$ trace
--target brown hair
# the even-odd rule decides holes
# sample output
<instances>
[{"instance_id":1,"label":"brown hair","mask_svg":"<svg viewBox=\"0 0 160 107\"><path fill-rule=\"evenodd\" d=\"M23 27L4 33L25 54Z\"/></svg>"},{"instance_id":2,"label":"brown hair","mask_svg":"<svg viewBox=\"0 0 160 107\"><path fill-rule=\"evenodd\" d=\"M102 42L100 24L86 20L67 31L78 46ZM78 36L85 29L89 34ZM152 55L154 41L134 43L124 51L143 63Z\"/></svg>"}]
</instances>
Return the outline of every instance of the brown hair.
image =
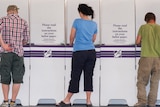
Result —
<instances>
[{"instance_id":1,"label":"brown hair","mask_svg":"<svg viewBox=\"0 0 160 107\"><path fill-rule=\"evenodd\" d=\"M150 20L154 20L155 22L156 18L156 17L154 13L150 12L148 12L145 16L144 20L148 23Z\"/></svg>"}]
</instances>

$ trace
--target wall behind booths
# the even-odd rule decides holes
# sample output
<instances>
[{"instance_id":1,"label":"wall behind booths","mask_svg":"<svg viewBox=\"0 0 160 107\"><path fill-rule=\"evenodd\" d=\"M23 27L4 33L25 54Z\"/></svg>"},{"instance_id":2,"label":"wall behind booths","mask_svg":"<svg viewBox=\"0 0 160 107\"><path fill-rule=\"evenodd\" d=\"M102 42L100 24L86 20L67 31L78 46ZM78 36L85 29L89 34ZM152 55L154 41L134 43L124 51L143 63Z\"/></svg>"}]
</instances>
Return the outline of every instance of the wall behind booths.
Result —
<instances>
[{"instance_id":1,"label":"wall behind booths","mask_svg":"<svg viewBox=\"0 0 160 107\"><path fill-rule=\"evenodd\" d=\"M70 78L71 65L72 47L68 45L69 41L70 30L73 22L75 18L80 18L77 10L78 4L82 3L86 3L91 6L95 12L95 17L93 20L97 22L98 27L98 31L97 38L95 42L97 57L96 66L95 66L93 79L94 91L92 95L92 101L93 105L98 106L104 106L115 103L116 104L126 104L132 107L137 100L136 95L137 92L136 87L136 80L139 56L140 54L140 47L136 47L134 46L136 35L141 24L144 24L144 16L146 12L150 11L155 13L157 17L157 23L160 23L160 16L158 13L160 9L159 5L160 1L158 0L0 0L0 17L6 16L6 9L9 4L16 4L20 8L19 15L29 22L30 30L30 45L24 47L25 52L24 57L25 64L26 70L24 78L24 82L21 87L20 92L17 98L20 103L25 106L31 105L35 105L43 103L47 103L52 104L57 103L62 100L67 93L68 86ZM85 103L83 99L85 99L85 94L83 91L83 73L80 82L80 90L79 94L74 95L71 101L73 103ZM3 97L0 98L0 102L3 102ZM0 95L2 96L2 92L0 87ZM160 95L158 95L158 99L160 99ZM149 86L146 88L149 89Z\"/></svg>"}]
</instances>

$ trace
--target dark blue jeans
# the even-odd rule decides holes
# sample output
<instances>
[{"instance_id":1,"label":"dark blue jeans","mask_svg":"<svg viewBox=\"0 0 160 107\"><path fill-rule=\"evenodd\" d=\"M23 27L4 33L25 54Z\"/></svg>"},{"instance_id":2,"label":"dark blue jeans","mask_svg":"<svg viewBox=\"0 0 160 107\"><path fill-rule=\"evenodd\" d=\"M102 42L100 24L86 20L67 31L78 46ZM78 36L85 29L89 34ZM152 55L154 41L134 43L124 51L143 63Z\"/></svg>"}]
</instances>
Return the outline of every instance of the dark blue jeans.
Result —
<instances>
[{"instance_id":1,"label":"dark blue jeans","mask_svg":"<svg viewBox=\"0 0 160 107\"><path fill-rule=\"evenodd\" d=\"M96 51L94 50L85 50L83 51L79 51L73 52L72 59L71 75L71 79L69 85L68 92L74 93L78 93L79 91L79 83L82 72L83 70L84 74L84 91L93 91L93 73L95 65L96 59Z\"/></svg>"}]
</instances>

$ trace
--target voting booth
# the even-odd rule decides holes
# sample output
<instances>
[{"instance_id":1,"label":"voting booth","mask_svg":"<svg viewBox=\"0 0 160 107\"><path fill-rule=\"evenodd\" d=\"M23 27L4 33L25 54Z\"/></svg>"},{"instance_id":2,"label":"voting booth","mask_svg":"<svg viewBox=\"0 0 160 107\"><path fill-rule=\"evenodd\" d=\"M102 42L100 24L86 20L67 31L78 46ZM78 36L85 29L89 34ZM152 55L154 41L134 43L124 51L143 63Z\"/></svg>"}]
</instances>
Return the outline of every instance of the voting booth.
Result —
<instances>
[{"instance_id":1,"label":"voting booth","mask_svg":"<svg viewBox=\"0 0 160 107\"><path fill-rule=\"evenodd\" d=\"M111 102L115 100L119 101L123 100L125 101L121 104L123 105L127 105L132 106L136 101L136 88L135 84L136 84L135 78L136 74L135 69L135 58L134 54L135 50L134 44L135 40L135 24L134 13L135 15L134 6L134 0L129 0L131 1L125 0L102 0L100 10L101 8L101 35L102 41L101 41L103 45L101 47L101 78L100 97L101 101L100 104L103 105L110 105L115 104Z\"/></svg>"},{"instance_id":2,"label":"voting booth","mask_svg":"<svg viewBox=\"0 0 160 107\"><path fill-rule=\"evenodd\" d=\"M93 19L97 24L99 27L99 1L97 0L67 0L66 3L66 12L65 10L66 16L66 28L67 44L69 44L69 38L71 29L73 22L76 18L80 18L78 10L78 5L84 3L88 5L89 6L91 6L95 13L95 18ZM94 91L93 91L91 99L94 106L95 105L99 105L99 98L96 96L99 96L99 77L100 71L99 73L100 58L98 56L99 51L99 47L97 46L96 50L97 54L97 58L95 67L94 71L93 82ZM72 100L71 102L76 104L80 102L76 102L77 99L81 99L82 100L82 103L86 103L84 102L83 102L86 97L86 93L82 90L84 90L84 83L83 78L84 80L83 74L82 72L80 83L80 92L74 95L71 100ZM66 65L65 82L65 87L66 87L65 91L65 95L67 94L69 82L70 81L71 65L71 57L66 57ZM97 36L97 40L96 38L95 44L98 45L100 42L100 36L98 32ZM68 46L66 46L66 51L68 51L72 52L72 47ZM99 28L98 26L98 30L99 32Z\"/></svg>"},{"instance_id":3,"label":"voting booth","mask_svg":"<svg viewBox=\"0 0 160 107\"><path fill-rule=\"evenodd\" d=\"M64 0L44 0L46 1L40 0L30 0L30 17L31 37L31 45L30 50L31 54L30 63L31 67L30 72L30 105L36 105L40 103L42 103L38 101L43 101L43 99L60 101L64 96L64 82L65 64L64 66L65 60L64 55L58 55L65 52L65 48L63 47L65 39L64 28ZM55 102L49 102L52 104Z\"/></svg>"}]
</instances>

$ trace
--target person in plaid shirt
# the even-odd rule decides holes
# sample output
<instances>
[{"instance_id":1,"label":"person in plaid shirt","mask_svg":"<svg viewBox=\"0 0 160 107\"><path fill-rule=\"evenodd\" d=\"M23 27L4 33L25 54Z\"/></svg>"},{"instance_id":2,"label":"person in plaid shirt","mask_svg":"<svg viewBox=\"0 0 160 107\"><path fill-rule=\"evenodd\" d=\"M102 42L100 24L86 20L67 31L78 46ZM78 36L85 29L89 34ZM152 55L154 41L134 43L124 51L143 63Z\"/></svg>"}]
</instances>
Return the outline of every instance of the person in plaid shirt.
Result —
<instances>
[{"instance_id":1,"label":"person in plaid shirt","mask_svg":"<svg viewBox=\"0 0 160 107\"><path fill-rule=\"evenodd\" d=\"M1 105L2 107L6 107L10 106L11 107L16 106L15 101L18 94L20 88L20 84L23 83L23 78L25 70L23 56L24 52L23 49L23 45L27 44L29 40L29 27L26 21L20 17L19 17L18 13L18 9L20 9L15 5L9 5L7 9L7 16L1 18L0 21L0 37L1 51L1 55L0 74L0 81L2 84L2 89L4 97L4 100L2 104ZM9 92L9 88L11 81L11 79L13 83L12 88L12 95L10 103L8 98Z\"/></svg>"}]
</instances>

